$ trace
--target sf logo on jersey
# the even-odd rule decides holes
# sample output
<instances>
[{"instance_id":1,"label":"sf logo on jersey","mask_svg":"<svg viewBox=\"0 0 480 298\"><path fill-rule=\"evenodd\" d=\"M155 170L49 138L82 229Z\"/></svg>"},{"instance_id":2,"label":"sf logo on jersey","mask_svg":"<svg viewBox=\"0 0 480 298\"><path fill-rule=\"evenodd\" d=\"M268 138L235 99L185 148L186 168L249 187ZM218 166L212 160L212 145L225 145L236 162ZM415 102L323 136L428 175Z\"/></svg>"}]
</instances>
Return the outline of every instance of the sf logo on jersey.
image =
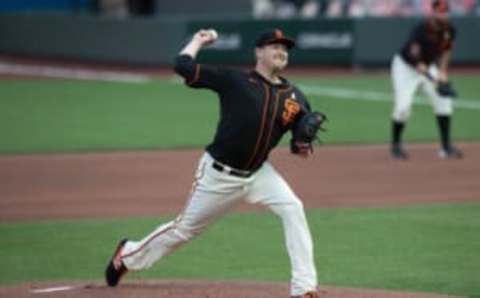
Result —
<instances>
[{"instance_id":1,"label":"sf logo on jersey","mask_svg":"<svg viewBox=\"0 0 480 298\"><path fill-rule=\"evenodd\" d=\"M298 102L295 99L295 95L293 92L291 96L285 100L284 106L284 110L282 114L282 123L285 127L286 126L293 122L296 116L300 110L300 106Z\"/></svg>"}]
</instances>

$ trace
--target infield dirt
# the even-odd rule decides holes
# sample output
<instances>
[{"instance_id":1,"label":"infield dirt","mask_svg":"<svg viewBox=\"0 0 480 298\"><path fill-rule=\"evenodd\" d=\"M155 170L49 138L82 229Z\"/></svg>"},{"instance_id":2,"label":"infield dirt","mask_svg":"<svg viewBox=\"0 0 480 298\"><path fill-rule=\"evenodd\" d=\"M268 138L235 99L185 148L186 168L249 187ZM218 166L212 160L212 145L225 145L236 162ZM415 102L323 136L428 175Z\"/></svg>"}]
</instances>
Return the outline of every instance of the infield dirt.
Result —
<instances>
[{"instance_id":1,"label":"infield dirt","mask_svg":"<svg viewBox=\"0 0 480 298\"><path fill-rule=\"evenodd\" d=\"M170 214L179 212L183 207L189 192L196 163L202 152L198 150L160 151L0 156L0 222L10 221L83 218L102 218ZM466 158L459 160L441 160L436 156L437 145L423 144L409 146L411 158L408 162L392 160L386 145L352 146L327 146L319 148L314 156L307 161L291 155L283 148L275 151L269 159L284 176L304 202L306 208L360 207L393 206L405 204L472 201L480 199L480 143L462 143L459 147L465 151ZM30 284L0 288L0 297L180 297L243 297L288 297L288 285L279 283L265 283L213 281L190 281L166 280L145 282L128 282L115 289L109 289L99 283L64 283ZM433 295L322 287L322 297L440 297ZM64 286L73 286L70 290L34 294L33 290ZM245 204L233 211L248 212L259 208Z\"/></svg>"}]
</instances>

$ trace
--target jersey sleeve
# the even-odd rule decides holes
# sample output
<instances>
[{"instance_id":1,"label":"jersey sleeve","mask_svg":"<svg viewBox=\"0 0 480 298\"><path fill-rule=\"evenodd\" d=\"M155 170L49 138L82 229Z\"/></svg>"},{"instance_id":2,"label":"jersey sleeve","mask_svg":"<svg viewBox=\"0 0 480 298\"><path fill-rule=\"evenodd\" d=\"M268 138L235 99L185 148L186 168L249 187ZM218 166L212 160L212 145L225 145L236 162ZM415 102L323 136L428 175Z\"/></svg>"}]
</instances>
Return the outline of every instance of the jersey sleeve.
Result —
<instances>
[{"instance_id":1,"label":"jersey sleeve","mask_svg":"<svg viewBox=\"0 0 480 298\"><path fill-rule=\"evenodd\" d=\"M220 91L225 89L229 85L230 72L226 69L221 67L197 63L190 55L180 55L176 57L174 68L175 72L184 78L185 84L193 88L205 88Z\"/></svg>"},{"instance_id":2,"label":"jersey sleeve","mask_svg":"<svg viewBox=\"0 0 480 298\"><path fill-rule=\"evenodd\" d=\"M451 51L453 48L453 43L456 37L456 31L454 26L450 25L446 29L450 35L450 38L447 40L445 42L442 46L443 47L442 50L445 51Z\"/></svg>"},{"instance_id":3,"label":"jersey sleeve","mask_svg":"<svg viewBox=\"0 0 480 298\"><path fill-rule=\"evenodd\" d=\"M301 110L302 114L309 112L311 112L311 108L310 104L307 99L307 98L303 92L297 88L295 88L296 95L297 93L298 95L298 99L301 106Z\"/></svg>"},{"instance_id":4,"label":"jersey sleeve","mask_svg":"<svg viewBox=\"0 0 480 298\"><path fill-rule=\"evenodd\" d=\"M311 107L306 97L303 92L302 92L297 88L295 86L294 90L296 95L296 99L300 106L300 110L296 115L292 125L290 128L293 138L293 133L296 129L299 121L304 115L310 112L311 112Z\"/></svg>"},{"instance_id":5,"label":"jersey sleeve","mask_svg":"<svg viewBox=\"0 0 480 298\"><path fill-rule=\"evenodd\" d=\"M423 23L416 26L411 33L408 43L406 51L407 59L411 64L416 65L421 62L425 62L424 51L423 45L424 47L426 37Z\"/></svg>"}]
</instances>

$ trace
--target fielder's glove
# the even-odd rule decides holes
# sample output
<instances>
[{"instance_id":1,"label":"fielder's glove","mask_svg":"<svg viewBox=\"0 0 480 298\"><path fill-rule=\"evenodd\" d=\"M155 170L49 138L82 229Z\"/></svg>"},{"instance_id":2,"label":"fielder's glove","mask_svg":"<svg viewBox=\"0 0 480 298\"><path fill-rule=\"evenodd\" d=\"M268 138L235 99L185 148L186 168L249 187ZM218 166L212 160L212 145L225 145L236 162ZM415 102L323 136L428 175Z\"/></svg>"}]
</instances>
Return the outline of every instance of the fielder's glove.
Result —
<instances>
[{"instance_id":1,"label":"fielder's glove","mask_svg":"<svg viewBox=\"0 0 480 298\"><path fill-rule=\"evenodd\" d=\"M290 149L291 153L296 154L307 154L313 152L313 142L318 138L317 134L319 130L325 131L322 125L327 119L326 115L320 112L308 112L302 116L294 126L292 130L292 138L290 142Z\"/></svg>"},{"instance_id":2,"label":"fielder's glove","mask_svg":"<svg viewBox=\"0 0 480 298\"><path fill-rule=\"evenodd\" d=\"M450 82L439 82L437 85L437 86L436 90L439 95L443 97L449 97L453 98L457 97L457 93Z\"/></svg>"}]
</instances>

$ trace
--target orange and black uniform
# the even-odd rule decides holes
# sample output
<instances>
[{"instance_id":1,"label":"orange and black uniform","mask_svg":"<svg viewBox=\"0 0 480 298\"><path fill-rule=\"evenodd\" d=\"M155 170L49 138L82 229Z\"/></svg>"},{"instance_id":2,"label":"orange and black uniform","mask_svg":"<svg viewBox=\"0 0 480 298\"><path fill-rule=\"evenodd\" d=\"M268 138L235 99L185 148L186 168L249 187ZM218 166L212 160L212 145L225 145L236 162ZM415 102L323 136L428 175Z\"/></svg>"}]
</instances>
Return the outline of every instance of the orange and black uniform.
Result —
<instances>
[{"instance_id":1,"label":"orange and black uniform","mask_svg":"<svg viewBox=\"0 0 480 298\"><path fill-rule=\"evenodd\" d=\"M282 78L282 84L273 84L254 71L241 71L217 66L198 64L190 55L179 55L175 61L175 71L184 78L187 85L193 88L207 88L213 90L219 95L220 103L220 118L213 142L208 145L206 150L214 159L231 167L246 171L256 171L268 157L269 153L278 143L283 135L293 126L300 115L311 109L302 92L289 82Z\"/></svg>"},{"instance_id":2,"label":"orange and black uniform","mask_svg":"<svg viewBox=\"0 0 480 298\"><path fill-rule=\"evenodd\" d=\"M395 96L395 102L393 112L391 139L391 152L393 157L397 159L407 159L408 156L402 147L402 137L406 122L409 117L414 95L420 86L430 99L433 106L437 122L441 144L440 157L445 158L461 158L461 152L452 145L450 136L451 116L453 111L451 99L438 93L438 87L439 79L444 79L439 76L440 71L446 72L449 61L449 55L444 55L453 49L453 45L456 35L456 30L447 18L448 8L448 0L432 0L432 7L434 14L429 18L422 21L414 27L409 37L401 49L399 55L395 55L392 61L392 79ZM426 70L419 66L427 66Z\"/></svg>"},{"instance_id":3,"label":"orange and black uniform","mask_svg":"<svg viewBox=\"0 0 480 298\"><path fill-rule=\"evenodd\" d=\"M448 22L436 22L431 19L427 19L416 26L413 30L409 38L401 50L400 54L404 61L415 67L418 63L422 62L428 65L436 63L443 52L451 50L456 33L455 28ZM418 46L417 48L411 46L416 43Z\"/></svg>"}]
</instances>

